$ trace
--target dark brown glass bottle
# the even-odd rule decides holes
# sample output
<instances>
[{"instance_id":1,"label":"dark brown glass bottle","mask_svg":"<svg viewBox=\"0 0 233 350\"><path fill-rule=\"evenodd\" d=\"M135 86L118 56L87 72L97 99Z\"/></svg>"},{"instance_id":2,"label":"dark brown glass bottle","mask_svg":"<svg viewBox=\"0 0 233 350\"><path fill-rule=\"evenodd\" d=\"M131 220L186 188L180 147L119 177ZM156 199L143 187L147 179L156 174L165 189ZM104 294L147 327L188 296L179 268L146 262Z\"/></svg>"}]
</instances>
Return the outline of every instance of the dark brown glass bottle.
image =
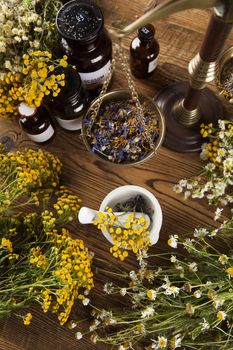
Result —
<instances>
[{"instance_id":1,"label":"dark brown glass bottle","mask_svg":"<svg viewBox=\"0 0 233 350\"><path fill-rule=\"evenodd\" d=\"M20 113L19 123L22 128L28 136L33 142L40 143L46 143L51 140L54 135L55 135L55 131L50 119L48 111L43 107L30 107L25 104L25 102L21 102L18 107L19 115Z\"/></svg>"},{"instance_id":2,"label":"dark brown glass bottle","mask_svg":"<svg viewBox=\"0 0 233 350\"><path fill-rule=\"evenodd\" d=\"M148 24L138 30L138 34L136 38L133 39L130 45L130 66L132 74L137 78L147 78L151 76L154 72L157 66L158 57L159 53L159 45L158 41L154 37L155 33L155 29L152 24Z\"/></svg>"},{"instance_id":3,"label":"dark brown glass bottle","mask_svg":"<svg viewBox=\"0 0 233 350\"><path fill-rule=\"evenodd\" d=\"M78 73L71 67L64 68L65 78L65 86L61 90L57 97L48 98L49 101L46 105L52 117L55 117L58 123L63 129L71 131L76 131L81 129L82 123L82 118L87 109L89 105L89 100L86 92L81 84L81 80Z\"/></svg>"},{"instance_id":4,"label":"dark brown glass bottle","mask_svg":"<svg viewBox=\"0 0 233 350\"><path fill-rule=\"evenodd\" d=\"M72 0L67 3L59 10L56 21L58 30L62 38L61 43L63 51L68 57L69 63L74 64L81 78L82 83L85 88L89 90L95 90L101 87L108 73L112 57L112 42L107 32L104 27L104 22L102 12L97 6L91 5L84 1Z\"/></svg>"}]
</instances>

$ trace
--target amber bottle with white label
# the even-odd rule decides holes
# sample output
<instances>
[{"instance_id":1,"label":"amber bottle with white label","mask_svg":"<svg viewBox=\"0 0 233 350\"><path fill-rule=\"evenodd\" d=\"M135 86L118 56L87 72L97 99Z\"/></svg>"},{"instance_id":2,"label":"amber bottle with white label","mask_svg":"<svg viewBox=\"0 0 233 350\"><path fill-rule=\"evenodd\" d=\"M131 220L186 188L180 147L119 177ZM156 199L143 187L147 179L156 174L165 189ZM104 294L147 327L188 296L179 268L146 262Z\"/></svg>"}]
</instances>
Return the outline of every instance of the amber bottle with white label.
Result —
<instances>
[{"instance_id":1,"label":"amber bottle with white label","mask_svg":"<svg viewBox=\"0 0 233 350\"><path fill-rule=\"evenodd\" d=\"M155 33L155 29L153 25L149 24L138 30L138 35L132 41L130 45L130 66L132 74L137 78L147 78L151 76L154 72L157 66L158 62L159 49L159 45L158 41L154 37Z\"/></svg>"},{"instance_id":2,"label":"amber bottle with white label","mask_svg":"<svg viewBox=\"0 0 233 350\"><path fill-rule=\"evenodd\" d=\"M89 105L89 100L87 94L85 90L81 84L81 80L78 73L71 67L67 67L61 71L65 73L65 85L57 97L51 97L47 99L46 106L49 111L51 116L55 118L60 126L64 129L70 131L77 131L81 130L82 122L82 118L86 111Z\"/></svg>"},{"instance_id":3,"label":"amber bottle with white label","mask_svg":"<svg viewBox=\"0 0 233 350\"><path fill-rule=\"evenodd\" d=\"M71 0L61 7L58 13L56 22L58 30L62 38L61 43L63 51L68 57L69 63L74 64L81 78L82 84L88 91L95 90L101 87L108 73L112 58L112 42L104 26L104 20L101 10L96 6L84 0Z\"/></svg>"},{"instance_id":4,"label":"amber bottle with white label","mask_svg":"<svg viewBox=\"0 0 233 350\"><path fill-rule=\"evenodd\" d=\"M25 102L21 102L18 107L19 115L20 113L19 123L22 128L28 136L33 142L40 143L46 143L50 141L55 134L55 131L50 119L48 112L44 107L30 107L25 104Z\"/></svg>"}]
</instances>

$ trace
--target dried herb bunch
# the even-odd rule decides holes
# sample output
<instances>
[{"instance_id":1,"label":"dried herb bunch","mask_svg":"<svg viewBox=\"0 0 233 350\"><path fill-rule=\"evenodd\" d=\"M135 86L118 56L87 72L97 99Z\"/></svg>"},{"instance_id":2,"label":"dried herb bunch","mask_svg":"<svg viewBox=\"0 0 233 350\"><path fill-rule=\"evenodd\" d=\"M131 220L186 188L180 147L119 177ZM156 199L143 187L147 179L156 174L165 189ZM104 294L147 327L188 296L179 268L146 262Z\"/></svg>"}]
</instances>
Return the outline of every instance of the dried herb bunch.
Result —
<instances>
[{"instance_id":1,"label":"dried herb bunch","mask_svg":"<svg viewBox=\"0 0 233 350\"><path fill-rule=\"evenodd\" d=\"M215 219L218 219L221 213L222 208L233 202L232 188L233 182L233 151L232 147L233 143L233 121L219 120L217 129L212 124L206 125L201 125L201 133L203 138L207 140L207 142L203 143L202 148L201 157L205 162L199 174L195 175L189 179L181 179L178 184L174 186L174 190L178 193L184 193L185 198L191 197L194 198L206 198L210 204L222 207L221 209L217 207Z\"/></svg>"},{"instance_id":2,"label":"dried herb bunch","mask_svg":"<svg viewBox=\"0 0 233 350\"><path fill-rule=\"evenodd\" d=\"M136 255L139 260L144 256L145 256L151 244L150 238L148 237L150 232L148 229L148 223L142 213L138 217L134 212L128 213L126 212L127 215L123 221L121 220L121 216L114 213L112 208L107 207L105 213L99 212L93 222L93 224L97 226L97 228L103 230L107 230L112 237L114 245L110 249L111 254L122 261L128 257L128 251L132 251Z\"/></svg>"},{"instance_id":3,"label":"dried herb bunch","mask_svg":"<svg viewBox=\"0 0 233 350\"><path fill-rule=\"evenodd\" d=\"M155 145L159 134L159 124L158 119L154 112L149 107L144 104L142 105L144 112L144 123L147 129L145 129L141 120L142 116L137 113L139 113L134 100L124 99L106 103L101 106L96 119L91 128L90 132L87 136L90 147L93 152L99 154L103 158L114 163L120 163L125 164L139 161L143 159L152 151L148 136L152 139ZM84 121L85 128L92 122L88 115Z\"/></svg>"},{"instance_id":4,"label":"dried herb bunch","mask_svg":"<svg viewBox=\"0 0 233 350\"><path fill-rule=\"evenodd\" d=\"M5 79L7 72L17 73L22 71L22 57L25 52L35 49L54 51L57 46L59 38L55 24L55 20L58 9L62 6L62 1L58 0L7 0L9 1L0 0L0 66L0 78L1 80Z\"/></svg>"},{"instance_id":5,"label":"dried herb bunch","mask_svg":"<svg viewBox=\"0 0 233 350\"><path fill-rule=\"evenodd\" d=\"M14 208L25 205L25 203L32 202L39 205L39 197L43 197L46 199L54 190L58 186L61 172L62 165L58 157L49 152L43 151L41 149L37 150L30 149L25 151L9 152L8 154L2 146L0 152L0 182L1 180L0 188L1 192L0 203L1 208L0 213L11 209L14 202ZM27 199L26 202L17 202L23 195L27 195Z\"/></svg>"},{"instance_id":6,"label":"dried herb bunch","mask_svg":"<svg viewBox=\"0 0 233 350\"><path fill-rule=\"evenodd\" d=\"M26 314L24 310L32 306L35 302L40 304L44 312L52 311L57 314L60 324L64 324L68 318L72 307L76 299L81 299L84 305L88 304L89 300L86 296L93 287L93 274L91 268L92 256L82 240L72 238L67 229L62 226L75 218L80 208L80 199L64 187L57 188L61 168L61 164L58 158L47 152L30 150L23 152L1 154L0 183L0 265L1 272L0 291L0 318L13 313L22 318L25 325L30 325L32 317L30 312ZM24 206L30 202L35 201L35 196L38 204L42 204L36 212L19 211L20 207ZM39 203L41 191L43 191L43 201ZM49 200L53 195L53 207Z\"/></svg>"},{"instance_id":7,"label":"dried herb bunch","mask_svg":"<svg viewBox=\"0 0 233 350\"><path fill-rule=\"evenodd\" d=\"M7 119L15 118L19 116L18 110L18 106L21 101L25 101L28 106L35 107L39 107L47 96L51 94L55 97L59 94L61 90L65 85L65 76L63 68L67 67L67 56L64 55L62 59L52 59L52 54L47 51L33 51L27 54L24 54L22 58L23 66L22 72L14 74L15 73L8 72L5 79L0 81L0 111L1 115L0 118Z\"/></svg>"},{"instance_id":8,"label":"dried herb bunch","mask_svg":"<svg viewBox=\"0 0 233 350\"><path fill-rule=\"evenodd\" d=\"M101 309L94 307L92 313L93 319L89 331L93 343L102 342L110 345L118 350L137 349L137 343L140 342L142 348L149 350L155 349L162 350L186 349L203 350L214 350L233 349L233 262L232 237L233 221L231 218L218 229L210 228L196 228L191 238L179 237L173 234L168 241L168 245L175 250L163 254L151 255L149 259L144 261L139 270L127 272L116 266L105 268L108 275L118 278L118 282L110 282L105 284L104 291L112 299L114 295L123 297L125 307L119 307L115 309Z\"/></svg>"}]
</instances>

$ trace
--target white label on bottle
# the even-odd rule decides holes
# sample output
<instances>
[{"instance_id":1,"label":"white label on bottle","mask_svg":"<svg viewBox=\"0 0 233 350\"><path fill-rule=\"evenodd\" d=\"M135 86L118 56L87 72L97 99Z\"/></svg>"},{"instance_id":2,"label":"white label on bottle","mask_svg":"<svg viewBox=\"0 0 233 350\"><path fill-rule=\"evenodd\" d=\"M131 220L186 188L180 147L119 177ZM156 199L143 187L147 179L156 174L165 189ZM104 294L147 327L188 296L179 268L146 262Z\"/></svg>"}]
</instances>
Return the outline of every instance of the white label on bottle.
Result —
<instances>
[{"instance_id":1,"label":"white label on bottle","mask_svg":"<svg viewBox=\"0 0 233 350\"><path fill-rule=\"evenodd\" d=\"M63 129L70 130L80 130L82 125L82 116L76 119L70 120L59 119L61 118L56 117L56 119L58 123Z\"/></svg>"},{"instance_id":2,"label":"white label on bottle","mask_svg":"<svg viewBox=\"0 0 233 350\"><path fill-rule=\"evenodd\" d=\"M29 134L27 133L28 136L32 141L40 143L40 142L44 142L48 140L53 136L54 132L54 129L51 124L45 131L39 134L35 135Z\"/></svg>"},{"instance_id":3,"label":"white label on bottle","mask_svg":"<svg viewBox=\"0 0 233 350\"><path fill-rule=\"evenodd\" d=\"M155 70L156 66L157 68L158 60L158 56L157 58L150 62L148 68L148 73L150 73Z\"/></svg>"},{"instance_id":4,"label":"white label on bottle","mask_svg":"<svg viewBox=\"0 0 233 350\"><path fill-rule=\"evenodd\" d=\"M89 88L89 89L97 87L95 86L98 85L104 84L103 83L106 78L109 71L110 65L111 65L111 61L109 60L102 68L96 71L91 72L87 73L78 72L81 78L83 86Z\"/></svg>"}]
</instances>

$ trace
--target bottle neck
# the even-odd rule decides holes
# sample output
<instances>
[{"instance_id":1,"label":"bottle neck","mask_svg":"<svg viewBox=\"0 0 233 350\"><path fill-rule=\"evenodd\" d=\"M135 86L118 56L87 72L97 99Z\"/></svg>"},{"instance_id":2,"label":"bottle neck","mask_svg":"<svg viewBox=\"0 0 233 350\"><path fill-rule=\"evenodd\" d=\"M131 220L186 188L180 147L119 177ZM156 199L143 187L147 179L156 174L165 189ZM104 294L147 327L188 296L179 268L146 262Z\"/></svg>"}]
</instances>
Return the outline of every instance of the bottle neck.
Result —
<instances>
[{"instance_id":1,"label":"bottle neck","mask_svg":"<svg viewBox=\"0 0 233 350\"><path fill-rule=\"evenodd\" d=\"M143 46L147 47L151 45L155 40L154 38L148 39L150 40L142 38L139 37L141 47L142 46Z\"/></svg>"},{"instance_id":2,"label":"bottle neck","mask_svg":"<svg viewBox=\"0 0 233 350\"><path fill-rule=\"evenodd\" d=\"M88 40L83 41L70 39L65 39L71 48L77 48L77 46L82 50L86 50L87 46L89 50L96 47L96 46L102 38L104 34L104 28L102 28L95 36Z\"/></svg>"}]
</instances>

